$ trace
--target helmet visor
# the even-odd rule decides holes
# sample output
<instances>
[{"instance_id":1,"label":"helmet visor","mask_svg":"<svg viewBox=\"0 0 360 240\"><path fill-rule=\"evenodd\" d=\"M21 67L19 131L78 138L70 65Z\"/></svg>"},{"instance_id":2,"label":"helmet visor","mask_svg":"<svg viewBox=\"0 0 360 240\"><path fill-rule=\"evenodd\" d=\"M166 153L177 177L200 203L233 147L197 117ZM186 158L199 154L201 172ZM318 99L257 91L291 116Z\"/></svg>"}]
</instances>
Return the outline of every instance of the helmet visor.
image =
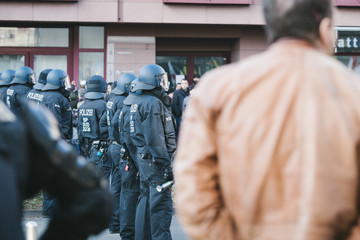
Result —
<instances>
[{"instance_id":1,"label":"helmet visor","mask_svg":"<svg viewBox=\"0 0 360 240\"><path fill-rule=\"evenodd\" d=\"M69 89L70 91L72 86L71 85L70 79L68 74L64 79L64 85L65 89L69 91Z\"/></svg>"},{"instance_id":2,"label":"helmet visor","mask_svg":"<svg viewBox=\"0 0 360 240\"><path fill-rule=\"evenodd\" d=\"M35 74L36 73L31 73L33 74L29 75L29 78L30 80L34 85L37 84L37 80Z\"/></svg>"},{"instance_id":3,"label":"helmet visor","mask_svg":"<svg viewBox=\"0 0 360 240\"><path fill-rule=\"evenodd\" d=\"M166 72L165 73L157 77L161 78L159 79L160 83L160 86L166 91L170 90L169 89L169 85L168 76Z\"/></svg>"}]
</instances>

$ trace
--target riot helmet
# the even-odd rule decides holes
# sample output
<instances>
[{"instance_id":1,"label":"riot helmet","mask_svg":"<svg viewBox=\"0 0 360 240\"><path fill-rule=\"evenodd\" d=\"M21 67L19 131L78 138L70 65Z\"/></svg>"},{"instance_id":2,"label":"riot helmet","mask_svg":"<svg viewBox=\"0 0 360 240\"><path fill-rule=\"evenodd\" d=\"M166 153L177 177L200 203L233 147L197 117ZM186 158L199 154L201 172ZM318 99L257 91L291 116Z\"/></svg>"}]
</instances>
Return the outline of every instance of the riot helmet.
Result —
<instances>
[{"instance_id":1,"label":"riot helmet","mask_svg":"<svg viewBox=\"0 0 360 240\"><path fill-rule=\"evenodd\" d=\"M142 89L139 89L135 90L135 86L139 83L139 81L136 77L136 79L132 81L129 87L129 95L124 99L123 103L126 105L130 105L136 103L136 100L138 96L142 94Z\"/></svg>"},{"instance_id":2,"label":"riot helmet","mask_svg":"<svg viewBox=\"0 0 360 240\"><path fill-rule=\"evenodd\" d=\"M164 88L166 91L169 89L169 85L168 81L167 74L164 69L160 66L155 64L148 64L141 68L139 74L138 78L138 82L136 84L133 89L135 91L140 89L145 90L151 90L155 88L160 87Z\"/></svg>"},{"instance_id":3,"label":"riot helmet","mask_svg":"<svg viewBox=\"0 0 360 240\"><path fill-rule=\"evenodd\" d=\"M38 80L37 78L37 83L32 87L35 89L40 90L46 85L47 81L47 76L52 69L46 69L42 71L39 75Z\"/></svg>"},{"instance_id":4,"label":"riot helmet","mask_svg":"<svg viewBox=\"0 0 360 240\"><path fill-rule=\"evenodd\" d=\"M1 74L0 81L0 86L9 86L13 79L14 79L15 75L15 71L11 69L9 69L7 70Z\"/></svg>"},{"instance_id":5,"label":"riot helmet","mask_svg":"<svg viewBox=\"0 0 360 240\"><path fill-rule=\"evenodd\" d=\"M89 79L86 86L87 88L87 92L84 96L88 99L97 99L104 98L107 87L107 85L104 78L102 76L98 75L94 75L89 78Z\"/></svg>"},{"instance_id":6,"label":"riot helmet","mask_svg":"<svg viewBox=\"0 0 360 240\"><path fill-rule=\"evenodd\" d=\"M124 73L119 77L117 81L117 85L116 88L113 89L112 92L113 93L117 95L121 95L125 93L129 93L130 89L130 85L131 83L136 77L134 74L130 73Z\"/></svg>"},{"instance_id":7,"label":"riot helmet","mask_svg":"<svg viewBox=\"0 0 360 240\"><path fill-rule=\"evenodd\" d=\"M25 66L22 66L15 71L15 76L11 83L9 84L34 84L36 83L34 71L29 67Z\"/></svg>"},{"instance_id":8,"label":"riot helmet","mask_svg":"<svg viewBox=\"0 0 360 240\"><path fill-rule=\"evenodd\" d=\"M54 69L49 72L46 78L47 83L46 84L42 89L42 91L53 90L61 89L62 88L69 89L71 88L70 79L66 72L62 70L58 69Z\"/></svg>"}]
</instances>

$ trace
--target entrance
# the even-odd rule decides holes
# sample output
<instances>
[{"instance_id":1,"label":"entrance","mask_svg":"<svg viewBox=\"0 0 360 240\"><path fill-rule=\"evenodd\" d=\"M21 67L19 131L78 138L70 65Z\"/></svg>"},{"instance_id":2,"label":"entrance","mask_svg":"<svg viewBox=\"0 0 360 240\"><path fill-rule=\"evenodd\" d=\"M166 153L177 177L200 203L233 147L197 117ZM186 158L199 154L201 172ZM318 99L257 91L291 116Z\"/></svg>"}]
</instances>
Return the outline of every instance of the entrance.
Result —
<instances>
[{"instance_id":1,"label":"entrance","mask_svg":"<svg viewBox=\"0 0 360 240\"><path fill-rule=\"evenodd\" d=\"M156 63L164 68L164 70L168 73L168 77L171 83L170 87L170 91L174 90L176 83L179 83L184 78L188 80L190 85L192 84L194 75L197 74L201 76L208 71L225 64L230 63L230 52L157 52Z\"/></svg>"},{"instance_id":2,"label":"entrance","mask_svg":"<svg viewBox=\"0 0 360 240\"><path fill-rule=\"evenodd\" d=\"M41 48L41 51L24 51L10 52L0 51L0 70L3 71L10 69L16 70L18 68L22 66L27 66L31 67L34 71L37 78L42 70L47 69L61 69L67 72L69 76L72 76L71 69L68 67L71 59L69 53L67 54L62 51L61 52L51 51L47 51Z\"/></svg>"}]
</instances>

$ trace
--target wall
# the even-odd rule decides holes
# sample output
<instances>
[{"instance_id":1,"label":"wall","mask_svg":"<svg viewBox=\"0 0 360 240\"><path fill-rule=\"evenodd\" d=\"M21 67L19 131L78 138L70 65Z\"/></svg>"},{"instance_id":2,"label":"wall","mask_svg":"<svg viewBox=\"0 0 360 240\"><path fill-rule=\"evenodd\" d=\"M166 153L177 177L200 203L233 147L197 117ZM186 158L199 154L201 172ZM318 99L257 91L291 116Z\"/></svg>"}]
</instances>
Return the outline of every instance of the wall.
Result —
<instances>
[{"instance_id":1,"label":"wall","mask_svg":"<svg viewBox=\"0 0 360 240\"><path fill-rule=\"evenodd\" d=\"M118 22L118 0L79 0L79 2L56 2L58 3L50 2L16 2L12 1L6 2L0 2L0 20L7 21L40 21L63 22Z\"/></svg>"},{"instance_id":2,"label":"wall","mask_svg":"<svg viewBox=\"0 0 360 240\"><path fill-rule=\"evenodd\" d=\"M121 22L134 23L174 23L197 24L243 24L258 25L264 23L262 15L261 0L254 0L254 3L250 5L219 5L197 4L164 4L162 0L119 0L119 19Z\"/></svg>"}]
</instances>

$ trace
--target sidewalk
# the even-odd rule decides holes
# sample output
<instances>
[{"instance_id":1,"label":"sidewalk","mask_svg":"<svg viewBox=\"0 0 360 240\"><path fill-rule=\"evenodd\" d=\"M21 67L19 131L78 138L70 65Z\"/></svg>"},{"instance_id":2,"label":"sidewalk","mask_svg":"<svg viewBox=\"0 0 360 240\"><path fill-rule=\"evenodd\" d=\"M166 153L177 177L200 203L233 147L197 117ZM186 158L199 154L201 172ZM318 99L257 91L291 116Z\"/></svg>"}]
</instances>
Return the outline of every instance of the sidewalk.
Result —
<instances>
[{"instance_id":1,"label":"sidewalk","mask_svg":"<svg viewBox=\"0 0 360 240\"><path fill-rule=\"evenodd\" d=\"M41 210L26 210L24 211L23 220L23 226L25 230L25 224L29 221L33 221L37 223L38 225L38 236L40 237L44 230L45 230L49 220L49 218L46 218L42 216ZM171 226L170 228L173 240L189 240L189 239L185 234L182 229L175 215L173 215ZM90 237L89 240L119 240L120 238L121 237L117 234L110 234L108 230L108 228L98 235Z\"/></svg>"}]
</instances>

